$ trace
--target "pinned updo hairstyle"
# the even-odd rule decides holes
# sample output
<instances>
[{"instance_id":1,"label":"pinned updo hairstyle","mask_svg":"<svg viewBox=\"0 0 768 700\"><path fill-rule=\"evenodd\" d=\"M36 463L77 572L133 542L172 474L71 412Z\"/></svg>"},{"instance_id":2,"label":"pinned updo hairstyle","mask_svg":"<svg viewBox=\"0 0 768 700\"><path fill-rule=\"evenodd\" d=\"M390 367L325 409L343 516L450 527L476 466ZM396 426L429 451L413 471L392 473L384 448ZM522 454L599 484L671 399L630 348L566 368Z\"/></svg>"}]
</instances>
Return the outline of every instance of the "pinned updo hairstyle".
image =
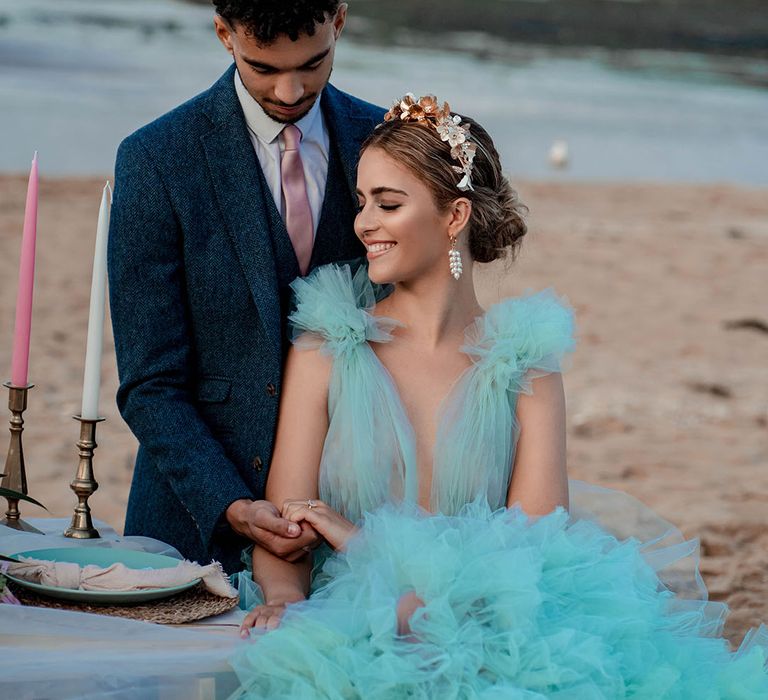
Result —
<instances>
[{"instance_id":1,"label":"pinned updo hairstyle","mask_svg":"<svg viewBox=\"0 0 768 700\"><path fill-rule=\"evenodd\" d=\"M462 116L462 123L470 124L471 140L478 144L470 175L473 190L461 191L456 187L462 176L452 168L458 164L452 156L449 144L441 140L435 129L415 121L390 120L380 124L363 144L361 152L369 148L379 148L394 160L411 171L431 192L439 211L444 211L456 199L465 197L473 203L469 227L469 251L474 262L487 263L508 256L514 259L527 229L524 219L527 209L519 200L518 195L502 172L500 158L491 138L484 128L472 119Z\"/></svg>"}]
</instances>

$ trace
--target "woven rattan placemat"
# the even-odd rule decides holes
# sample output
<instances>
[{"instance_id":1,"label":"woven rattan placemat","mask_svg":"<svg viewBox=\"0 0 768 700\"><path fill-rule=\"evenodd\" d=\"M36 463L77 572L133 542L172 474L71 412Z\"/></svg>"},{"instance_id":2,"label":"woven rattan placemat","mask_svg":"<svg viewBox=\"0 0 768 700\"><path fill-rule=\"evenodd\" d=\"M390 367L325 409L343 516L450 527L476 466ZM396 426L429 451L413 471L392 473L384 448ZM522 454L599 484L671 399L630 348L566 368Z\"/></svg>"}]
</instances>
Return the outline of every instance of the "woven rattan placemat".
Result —
<instances>
[{"instance_id":1,"label":"woven rattan placemat","mask_svg":"<svg viewBox=\"0 0 768 700\"><path fill-rule=\"evenodd\" d=\"M236 607L238 603L238 598L226 598L214 595L206 590L202 583L195 587L171 597L144 604L132 605L95 605L62 600L42 596L16 585L13 586L13 593L23 605L69 610L120 617L162 624L178 624L195 621L226 612Z\"/></svg>"}]
</instances>

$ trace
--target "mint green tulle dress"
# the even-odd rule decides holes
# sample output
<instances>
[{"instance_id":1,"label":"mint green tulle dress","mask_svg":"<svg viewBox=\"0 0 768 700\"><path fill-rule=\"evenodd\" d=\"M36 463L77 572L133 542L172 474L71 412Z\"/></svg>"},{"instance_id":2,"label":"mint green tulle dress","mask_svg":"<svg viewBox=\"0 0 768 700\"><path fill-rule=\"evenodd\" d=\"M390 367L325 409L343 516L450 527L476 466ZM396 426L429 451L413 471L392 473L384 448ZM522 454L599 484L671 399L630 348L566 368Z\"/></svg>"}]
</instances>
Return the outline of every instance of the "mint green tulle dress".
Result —
<instances>
[{"instance_id":1,"label":"mint green tulle dress","mask_svg":"<svg viewBox=\"0 0 768 700\"><path fill-rule=\"evenodd\" d=\"M569 305L549 290L503 301L493 306L468 329L461 350L473 360L441 406L435 451L430 513L419 508L414 435L392 379L369 344L392 342L396 321L374 315L376 292L363 267L353 274L348 266L326 266L295 282L296 309L291 318L298 348L318 348L333 358L328 400L329 428L320 466L319 497L360 526L344 553L326 553L315 566L310 600L289 606L278 629L254 632L231 660L242 685L237 697L284 699L516 699L551 698L581 700L624 698L706 700L718 698L768 699L767 629L753 629L735 654L720 636L726 606L709 602L697 571L697 543L684 540L678 531L624 494L571 482L571 509L531 520L518 508L504 508L519 429L514 416L518 395L531 392L533 378L561 370L561 361L574 347L574 321ZM426 603L411 617L412 636L397 635L396 606L400 597L411 590Z\"/></svg>"}]
</instances>

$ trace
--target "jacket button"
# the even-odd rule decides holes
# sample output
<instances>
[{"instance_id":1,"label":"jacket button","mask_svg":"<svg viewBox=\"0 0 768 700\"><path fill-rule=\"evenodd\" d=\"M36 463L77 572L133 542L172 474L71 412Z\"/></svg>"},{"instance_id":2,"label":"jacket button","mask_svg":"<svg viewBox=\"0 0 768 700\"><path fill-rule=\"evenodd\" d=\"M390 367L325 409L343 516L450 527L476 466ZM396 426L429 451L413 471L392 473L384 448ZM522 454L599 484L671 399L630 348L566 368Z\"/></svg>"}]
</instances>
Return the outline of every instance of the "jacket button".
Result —
<instances>
[{"instance_id":1,"label":"jacket button","mask_svg":"<svg viewBox=\"0 0 768 700\"><path fill-rule=\"evenodd\" d=\"M252 465L254 469L258 472L262 471L263 465L263 461L261 457L257 456L253 458Z\"/></svg>"},{"instance_id":2,"label":"jacket button","mask_svg":"<svg viewBox=\"0 0 768 700\"><path fill-rule=\"evenodd\" d=\"M271 397L275 397L277 394L277 389L273 383L269 382L266 386L266 390L267 394Z\"/></svg>"}]
</instances>

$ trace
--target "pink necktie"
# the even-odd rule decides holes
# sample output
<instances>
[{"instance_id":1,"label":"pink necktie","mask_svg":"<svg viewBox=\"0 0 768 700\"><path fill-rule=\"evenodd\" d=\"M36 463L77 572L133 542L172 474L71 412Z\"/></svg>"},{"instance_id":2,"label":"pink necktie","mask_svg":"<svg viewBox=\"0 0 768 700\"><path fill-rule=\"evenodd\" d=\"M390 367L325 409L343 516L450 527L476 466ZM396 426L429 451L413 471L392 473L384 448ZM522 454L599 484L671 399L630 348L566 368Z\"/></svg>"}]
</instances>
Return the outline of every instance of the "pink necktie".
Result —
<instances>
[{"instance_id":1,"label":"pink necktie","mask_svg":"<svg viewBox=\"0 0 768 700\"><path fill-rule=\"evenodd\" d=\"M302 135L298 127L290 124L285 126L281 134L284 144L284 149L281 156L281 183L283 196L286 227L296 255L302 275L306 275L310 262L313 244L314 230L311 209L307 193L302 162L299 151L299 145Z\"/></svg>"}]
</instances>

